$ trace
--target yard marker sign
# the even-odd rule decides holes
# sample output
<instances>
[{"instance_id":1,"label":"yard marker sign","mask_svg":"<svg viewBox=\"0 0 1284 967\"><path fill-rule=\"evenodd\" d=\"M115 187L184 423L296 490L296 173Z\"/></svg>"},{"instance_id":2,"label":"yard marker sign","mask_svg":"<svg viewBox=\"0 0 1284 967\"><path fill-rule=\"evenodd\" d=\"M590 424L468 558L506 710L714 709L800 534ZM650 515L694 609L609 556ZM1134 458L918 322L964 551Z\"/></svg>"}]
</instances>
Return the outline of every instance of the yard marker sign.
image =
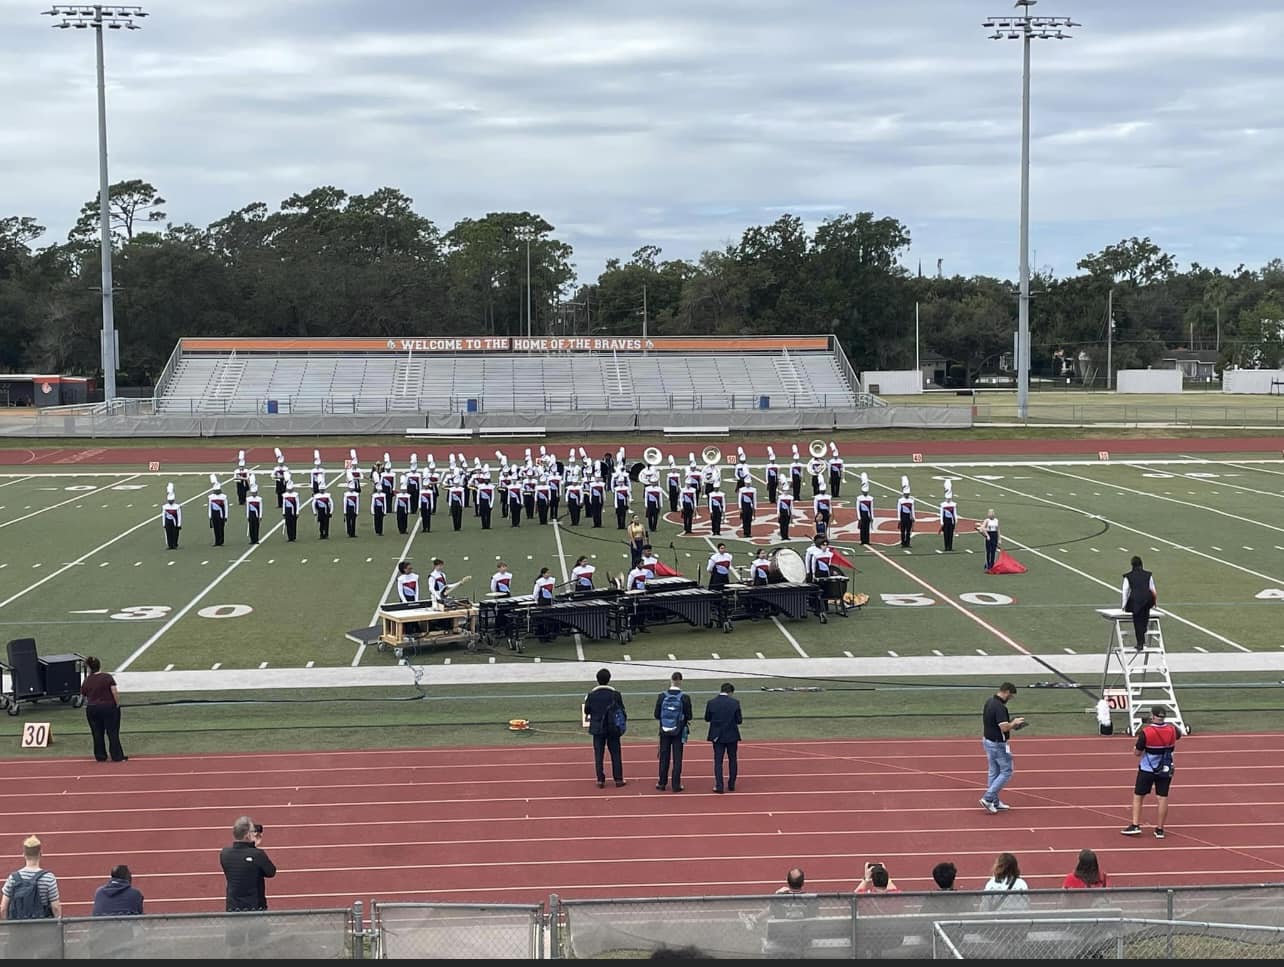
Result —
<instances>
[{"instance_id":1,"label":"yard marker sign","mask_svg":"<svg viewBox=\"0 0 1284 967\"><path fill-rule=\"evenodd\" d=\"M30 722L24 724L21 735L21 748L45 748L53 742L50 723L40 723Z\"/></svg>"},{"instance_id":2,"label":"yard marker sign","mask_svg":"<svg viewBox=\"0 0 1284 967\"><path fill-rule=\"evenodd\" d=\"M912 462L917 463L923 463L923 454L920 452L916 452L912 454Z\"/></svg>"},{"instance_id":3,"label":"yard marker sign","mask_svg":"<svg viewBox=\"0 0 1284 967\"><path fill-rule=\"evenodd\" d=\"M1109 451L1103 450L1098 452L1098 459L1101 461L1109 461L1110 458Z\"/></svg>"},{"instance_id":4,"label":"yard marker sign","mask_svg":"<svg viewBox=\"0 0 1284 967\"><path fill-rule=\"evenodd\" d=\"M151 461L148 465L149 472L156 472L160 471L161 466L159 461Z\"/></svg>"}]
</instances>

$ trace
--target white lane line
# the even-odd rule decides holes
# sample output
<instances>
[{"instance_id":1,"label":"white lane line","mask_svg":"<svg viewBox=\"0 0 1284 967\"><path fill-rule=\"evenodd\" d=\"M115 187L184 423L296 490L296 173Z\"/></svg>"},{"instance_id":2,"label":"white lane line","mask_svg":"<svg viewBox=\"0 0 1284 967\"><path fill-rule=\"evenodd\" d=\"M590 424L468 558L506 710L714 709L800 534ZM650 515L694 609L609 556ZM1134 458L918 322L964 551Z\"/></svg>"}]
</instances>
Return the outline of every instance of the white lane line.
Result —
<instances>
[{"instance_id":1,"label":"white lane line","mask_svg":"<svg viewBox=\"0 0 1284 967\"><path fill-rule=\"evenodd\" d=\"M173 666L175 665L171 663L166 665L164 671L169 672L167 671L172 671L175 666Z\"/></svg>"},{"instance_id":2,"label":"white lane line","mask_svg":"<svg viewBox=\"0 0 1284 967\"><path fill-rule=\"evenodd\" d=\"M563 544L560 533L560 526L555 516L551 522L554 533L559 564L564 585L570 581ZM583 662L585 657L582 633L578 631L573 634L576 650L577 660Z\"/></svg>"},{"instance_id":3,"label":"white lane line","mask_svg":"<svg viewBox=\"0 0 1284 967\"><path fill-rule=\"evenodd\" d=\"M211 666L211 670L217 671L221 666L221 662L216 662Z\"/></svg>"},{"instance_id":4,"label":"white lane line","mask_svg":"<svg viewBox=\"0 0 1284 967\"><path fill-rule=\"evenodd\" d=\"M261 538L260 543L251 545L235 560L199 592L182 608L125 659L114 671L124 672L155 643L162 637L256 550L264 545L272 535L283 528L285 522L283 518L268 530ZM309 507L313 498L309 498L301 504L300 510ZM338 479L338 473L333 479Z\"/></svg>"},{"instance_id":5,"label":"white lane line","mask_svg":"<svg viewBox=\"0 0 1284 967\"><path fill-rule=\"evenodd\" d=\"M379 622L379 614L390 593L396 581L397 575L396 566L393 570L370 619L369 625L373 626ZM411 545L420 531L419 527L409 528L409 536L404 544L398 561L407 559ZM358 667L367 647L363 642L357 648L350 667Z\"/></svg>"},{"instance_id":6,"label":"white lane line","mask_svg":"<svg viewBox=\"0 0 1284 967\"><path fill-rule=\"evenodd\" d=\"M0 523L0 529L4 528L77 501L82 501L86 498L115 486L122 484L141 476L141 474L133 474L117 480L103 487L85 493L81 493L55 504L36 510L29 514Z\"/></svg>"},{"instance_id":7,"label":"white lane line","mask_svg":"<svg viewBox=\"0 0 1284 967\"><path fill-rule=\"evenodd\" d=\"M1054 558L1014 538L1004 538L1025 551L1053 563L1109 590L1116 596L1119 592L1118 586L1098 578L1067 563ZM1251 652L1251 650L1224 636L1178 615L1166 606L1164 612L1175 620L1231 647L1242 652ZM1018 491L998 484L989 484L999 489L1011 490L1021 496L1027 496ZM958 476L966 478L966 474Z\"/></svg>"}]
</instances>

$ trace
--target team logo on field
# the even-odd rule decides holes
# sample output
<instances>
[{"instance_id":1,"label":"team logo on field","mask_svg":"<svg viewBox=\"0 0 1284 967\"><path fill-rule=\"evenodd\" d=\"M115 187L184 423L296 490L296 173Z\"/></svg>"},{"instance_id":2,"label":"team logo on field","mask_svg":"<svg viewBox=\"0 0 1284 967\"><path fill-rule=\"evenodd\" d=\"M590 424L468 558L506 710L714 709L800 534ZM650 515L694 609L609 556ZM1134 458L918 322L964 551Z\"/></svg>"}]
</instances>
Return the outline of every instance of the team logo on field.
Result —
<instances>
[{"instance_id":1,"label":"team logo on field","mask_svg":"<svg viewBox=\"0 0 1284 967\"><path fill-rule=\"evenodd\" d=\"M739 507L728 500L731 510L723 516L719 539L764 546L781 544L775 505L757 504L752 536L746 539L741 532ZM827 536L834 543L859 543L859 525L855 508L843 500L835 500ZM899 521L894 508L876 508L870 531L871 545L900 545ZM804 508L795 507L790 526L790 542L810 542L815 533L813 508L809 504ZM939 512L918 511L915 516L914 536L937 535L940 523ZM692 536L714 538L707 508L702 506L697 511L692 527ZM974 530L979 521L959 516L955 533ZM662 518L669 524L682 528L681 512L666 512Z\"/></svg>"}]
</instances>

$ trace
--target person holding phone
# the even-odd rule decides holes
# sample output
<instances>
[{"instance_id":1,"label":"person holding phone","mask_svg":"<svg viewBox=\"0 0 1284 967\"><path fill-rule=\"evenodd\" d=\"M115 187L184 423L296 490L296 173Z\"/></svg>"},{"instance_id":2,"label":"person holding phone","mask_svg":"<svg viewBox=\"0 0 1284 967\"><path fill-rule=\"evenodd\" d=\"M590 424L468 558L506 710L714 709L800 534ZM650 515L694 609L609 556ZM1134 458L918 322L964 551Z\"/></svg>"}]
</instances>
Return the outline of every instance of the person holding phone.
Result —
<instances>
[{"instance_id":1,"label":"person holding phone","mask_svg":"<svg viewBox=\"0 0 1284 967\"><path fill-rule=\"evenodd\" d=\"M898 887L891 878L884 864L878 861L865 862L864 877L856 886L854 892L858 894L873 893L895 893L900 892Z\"/></svg>"},{"instance_id":2,"label":"person holding phone","mask_svg":"<svg viewBox=\"0 0 1284 967\"><path fill-rule=\"evenodd\" d=\"M1007 707L1008 700L1018 691L1016 685L1005 681L983 706L983 746L987 756L988 767L987 788L980 801L980 806L989 813L993 814L1010 809L1009 805L1000 799L1000 793L1010 780L1014 770L1013 759L1010 747L1010 733L1026 727L1025 717L1012 717Z\"/></svg>"},{"instance_id":3,"label":"person holding phone","mask_svg":"<svg viewBox=\"0 0 1284 967\"><path fill-rule=\"evenodd\" d=\"M230 912L264 910L268 908L265 884L266 879L274 877L277 871L269 856L261 847L263 836L263 826L254 822L250 816L240 816L232 827L233 843L221 849L220 862L226 881L226 910Z\"/></svg>"}]
</instances>

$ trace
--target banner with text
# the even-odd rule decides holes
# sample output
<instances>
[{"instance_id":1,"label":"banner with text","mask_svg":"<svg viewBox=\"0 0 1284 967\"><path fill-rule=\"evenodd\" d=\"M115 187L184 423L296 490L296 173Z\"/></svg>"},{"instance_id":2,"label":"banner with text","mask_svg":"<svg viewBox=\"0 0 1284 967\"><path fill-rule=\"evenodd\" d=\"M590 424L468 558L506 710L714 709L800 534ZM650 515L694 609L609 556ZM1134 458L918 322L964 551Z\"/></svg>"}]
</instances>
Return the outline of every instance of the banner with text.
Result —
<instances>
[{"instance_id":1,"label":"banner with text","mask_svg":"<svg viewBox=\"0 0 1284 967\"><path fill-rule=\"evenodd\" d=\"M728 353L798 351L823 351L829 348L828 336L762 337L666 337L647 339L636 337L480 337L228 338L184 338L181 342L182 352L265 353L373 353L377 352L420 353L524 352L539 353L587 352L721 352Z\"/></svg>"}]
</instances>

